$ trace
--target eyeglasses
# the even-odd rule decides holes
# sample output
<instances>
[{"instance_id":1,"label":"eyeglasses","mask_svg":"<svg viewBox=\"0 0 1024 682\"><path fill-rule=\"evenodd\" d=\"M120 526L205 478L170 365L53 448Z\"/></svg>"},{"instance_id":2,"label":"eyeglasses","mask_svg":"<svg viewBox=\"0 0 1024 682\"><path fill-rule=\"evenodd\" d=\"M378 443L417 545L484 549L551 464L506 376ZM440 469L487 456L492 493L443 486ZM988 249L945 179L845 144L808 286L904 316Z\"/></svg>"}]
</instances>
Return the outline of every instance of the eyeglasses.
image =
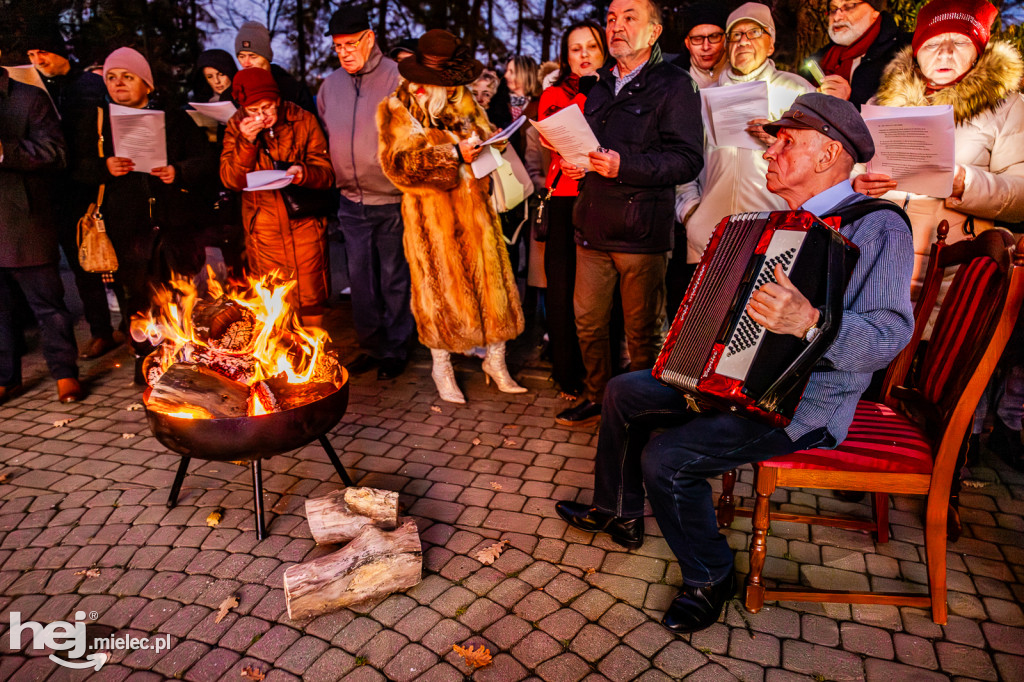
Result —
<instances>
[{"instance_id":1,"label":"eyeglasses","mask_svg":"<svg viewBox=\"0 0 1024 682\"><path fill-rule=\"evenodd\" d=\"M759 27L755 27L744 31L733 31L728 34L729 43L737 43L745 37L752 41L760 38L766 33L765 29Z\"/></svg>"},{"instance_id":2,"label":"eyeglasses","mask_svg":"<svg viewBox=\"0 0 1024 682\"><path fill-rule=\"evenodd\" d=\"M333 43L334 47L337 52L350 52L356 50L369 32L369 30L365 30L356 40L343 43Z\"/></svg>"},{"instance_id":3,"label":"eyeglasses","mask_svg":"<svg viewBox=\"0 0 1024 682\"><path fill-rule=\"evenodd\" d=\"M928 54L933 54L945 46L950 45L957 51L966 50L974 46L973 42L967 39L958 40L944 39L924 43L920 48L918 52L924 52Z\"/></svg>"},{"instance_id":4,"label":"eyeglasses","mask_svg":"<svg viewBox=\"0 0 1024 682\"><path fill-rule=\"evenodd\" d=\"M276 104L268 104L258 108L252 107L245 107L245 111L249 116L262 117L268 116L277 111L278 105Z\"/></svg>"},{"instance_id":5,"label":"eyeglasses","mask_svg":"<svg viewBox=\"0 0 1024 682\"><path fill-rule=\"evenodd\" d=\"M712 34L687 36L687 40L694 45L699 46L703 45L705 41L713 45L721 43L725 37L724 32L718 32Z\"/></svg>"},{"instance_id":6,"label":"eyeglasses","mask_svg":"<svg viewBox=\"0 0 1024 682\"><path fill-rule=\"evenodd\" d=\"M829 17L835 16L839 13L842 12L844 16L848 16L855 8L863 4L867 4L863 1L859 1L857 2L850 2L837 6L830 6L828 12Z\"/></svg>"}]
</instances>

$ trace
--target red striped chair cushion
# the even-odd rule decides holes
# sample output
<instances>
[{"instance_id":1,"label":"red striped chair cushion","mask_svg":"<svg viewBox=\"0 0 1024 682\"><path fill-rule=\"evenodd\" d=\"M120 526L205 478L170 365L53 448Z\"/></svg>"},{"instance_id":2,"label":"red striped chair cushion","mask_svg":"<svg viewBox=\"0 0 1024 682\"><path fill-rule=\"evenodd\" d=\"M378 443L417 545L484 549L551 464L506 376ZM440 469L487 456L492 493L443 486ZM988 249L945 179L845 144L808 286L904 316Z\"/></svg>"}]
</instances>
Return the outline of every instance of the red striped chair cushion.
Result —
<instances>
[{"instance_id":1,"label":"red striped chair cushion","mask_svg":"<svg viewBox=\"0 0 1024 682\"><path fill-rule=\"evenodd\" d=\"M881 403L860 400L846 440L833 450L821 449L804 450L762 462L761 466L782 468L828 470L858 472L931 473L933 464L931 446L928 440L919 428L904 416Z\"/></svg>"}]
</instances>

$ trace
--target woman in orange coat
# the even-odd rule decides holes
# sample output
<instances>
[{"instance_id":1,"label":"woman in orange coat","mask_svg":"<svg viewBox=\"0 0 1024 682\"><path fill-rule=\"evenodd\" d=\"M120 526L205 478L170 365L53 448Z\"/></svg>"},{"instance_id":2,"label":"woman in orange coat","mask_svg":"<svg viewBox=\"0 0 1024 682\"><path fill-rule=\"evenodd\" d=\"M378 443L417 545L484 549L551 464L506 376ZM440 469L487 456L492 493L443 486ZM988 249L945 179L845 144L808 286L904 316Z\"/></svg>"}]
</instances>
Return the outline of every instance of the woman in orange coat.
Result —
<instances>
[{"instance_id":1,"label":"woman in orange coat","mask_svg":"<svg viewBox=\"0 0 1024 682\"><path fill-rule=\"evenodd\" d=\"M294 178L292 186L327 191L334 187L334 175L327 149L326 139L315 117L295 104L281 99L277 85L269 71L250 67L237 73L233 82L233 95L241 107L228 123L220 163L221 179L227 188L241 192L247 185L247 173L260 170L286 169ZM254 276L261 276L277 269L286 278L298 281L294 294L304 326L320 326L329 285L325 235L326 217L317 215L295 218L289 217L281 190L243 192L242 212L249 266Z\"/></svg>"}]
</instances>

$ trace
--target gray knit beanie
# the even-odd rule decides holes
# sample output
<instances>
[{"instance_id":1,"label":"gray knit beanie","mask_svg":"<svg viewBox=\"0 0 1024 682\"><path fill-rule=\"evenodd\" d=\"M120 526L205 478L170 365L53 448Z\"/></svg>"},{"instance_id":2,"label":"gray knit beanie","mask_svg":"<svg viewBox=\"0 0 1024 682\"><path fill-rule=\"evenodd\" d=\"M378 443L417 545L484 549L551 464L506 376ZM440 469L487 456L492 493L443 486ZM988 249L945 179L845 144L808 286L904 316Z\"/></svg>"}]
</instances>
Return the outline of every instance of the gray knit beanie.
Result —
<instances>
[{"instance_id":1,"label":"gray knit beanie","mask_svg":"<svg viewBox=\"0 0 1024 682\"><path fill-rule=\"evenodd\" d=\"M235 54L245 51L250 51L265 58L270 63L273 59L273 53L269 31L263 24L255 21L247 21L240 28L235 40Z\"/></svg>"}]
</instances>

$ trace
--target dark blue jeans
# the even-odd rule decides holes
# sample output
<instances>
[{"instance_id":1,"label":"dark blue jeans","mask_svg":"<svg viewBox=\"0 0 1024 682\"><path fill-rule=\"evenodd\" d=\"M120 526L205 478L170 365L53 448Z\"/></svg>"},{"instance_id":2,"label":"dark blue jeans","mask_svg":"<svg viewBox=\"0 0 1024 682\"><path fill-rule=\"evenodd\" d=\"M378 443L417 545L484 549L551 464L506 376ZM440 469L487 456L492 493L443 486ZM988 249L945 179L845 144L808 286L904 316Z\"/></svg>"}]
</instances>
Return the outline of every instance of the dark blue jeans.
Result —
<instances>
[{"instance_id":1,"label":"dark blue jeans","mask_svg":"<svg viewBox=\"0 0 1024 682\"><path fill-rule=\"evenodd\" d=\"M687 409L682 393L655 380L648 369L617 376L608 383L602 407L602 418L596 460L594 504L601 511L632 519L644 516L644 488L666 541L679 561L684 582L693 586L707 586L724 580L733 569L734 557L724 536L719 532L708 479L740 466L822 444L831 438L823 427L793 442L783 429L770 427L729 413L713 412L695 413ZM661 428L661 432L651 437L652 430Z\"/></svg>"},{"instance_id":2,"label":"dark blue jeans","mask_svg":"<svg viewBox=\"0 0 1024 682\"><path fill-rule=\"evenodd\" d=\"M16 286L22 290L39 324L43 354L53 379L78 378L77 350L73 327L73 319L64 302L64 288L56 264L22 268L0 268L0 386L10 387L21 383L21 359L14 339L23 332L16 328L12 303L14 297L12 288Z\"/></svg>"},{"instance_id":3,"label":"dark blue jeans","mask_svg":"<svg viewBox=\"0 0 1024 682\"><path fill-rule=\"evenodd\" d=\"M353 313L353 322L360 346L368 354L377 358L405 358L408 352L407 343L416 329L410 306L410 273L403 246L403 227L400 204L369 205L352 202L341 195L338 216L341 230L344 236Z\"/></svg>"}]
</instances>

